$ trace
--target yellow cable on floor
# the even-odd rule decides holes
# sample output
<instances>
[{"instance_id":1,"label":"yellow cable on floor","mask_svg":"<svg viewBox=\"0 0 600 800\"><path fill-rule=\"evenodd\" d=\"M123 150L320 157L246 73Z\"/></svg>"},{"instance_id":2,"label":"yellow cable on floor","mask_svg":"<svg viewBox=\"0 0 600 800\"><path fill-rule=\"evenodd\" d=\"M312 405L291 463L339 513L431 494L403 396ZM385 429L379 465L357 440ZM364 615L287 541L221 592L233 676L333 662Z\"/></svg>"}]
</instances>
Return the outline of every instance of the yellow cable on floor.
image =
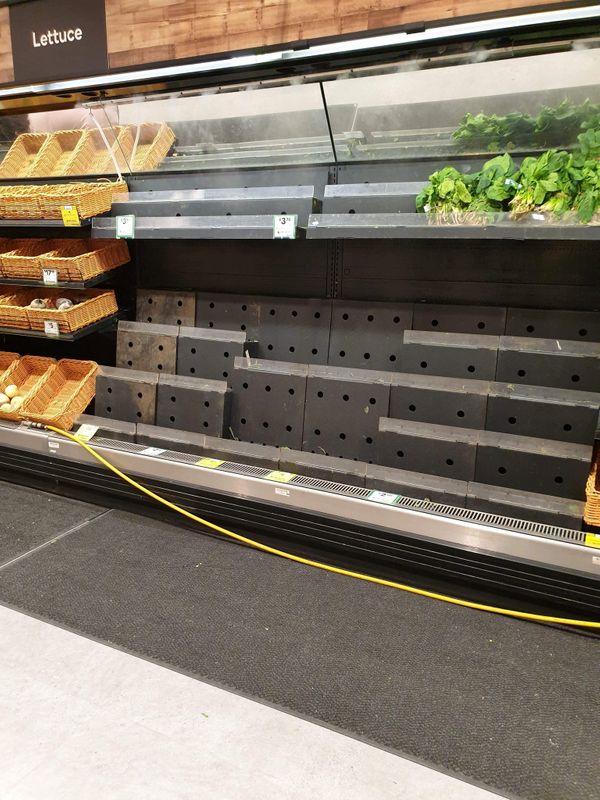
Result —
<instances>
[{"instance_id":1,"label":"yellow cable on floor","mask_svg":"<svg viewBox=\"0 0 600 800\"><path fill-rule=\"evenodd\" d=\"M600 622L580 620L543 615L496 607L460 599L422 589L329 565L299 556L294 555L258 542L229 530L193 514L146 488L125 474L97 452L89 445L72 434L51 426L44 426L49 430L78 444L98 461L124 481L159 503L184 516L219 533L257 549L291 561L333 573L380 585L436 600L463 607L531 621L589 628L600 629Z\"/></svg>"}]
</instances>

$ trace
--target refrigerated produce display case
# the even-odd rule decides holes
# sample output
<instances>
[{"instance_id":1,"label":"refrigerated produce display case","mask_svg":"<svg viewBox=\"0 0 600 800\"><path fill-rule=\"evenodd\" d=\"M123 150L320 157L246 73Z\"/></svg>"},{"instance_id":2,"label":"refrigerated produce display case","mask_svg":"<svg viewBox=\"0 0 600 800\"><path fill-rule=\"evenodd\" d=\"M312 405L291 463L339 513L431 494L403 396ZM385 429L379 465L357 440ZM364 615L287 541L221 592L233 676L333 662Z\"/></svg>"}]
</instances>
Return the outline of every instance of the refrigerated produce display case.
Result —
<instances>
[{"instance_id":1,"label":"refrigerated produce display case","mask_svg":"<svg viewBox=\"0 0 600 800\"><path fill-rule=\"evenodd\" d=\"M596 613L600 593L600 533L594 459L600 401L600 273L597 265L600 213L600 40L592 25L413 44L373 58L346 55L343 68L317 61L291 76L272 73L251 80L237 74L113 93L105 99L74 98L70 110L13 112L5 117L0 204L8 186L121 178L112 195L112 209L75 233L101 242L118 236L127 217L131 266L116 285L121 310L78 344L77 356L99 360L95 405L80 419L97 450L123 471L207 518L277 543L418 581L441 577L459 588L469 585ZM41 429L5 422L0 425L1 475L56 482L67 493L91 486L97 494L139 499L75 444ZM17 228L14 218L0 220L8 236L49 237L43 217ZM26 344L26 353L49 353L59 346L52 332ZM5 331L3 350L24 352Z\"/></svg>"}]
</instances>

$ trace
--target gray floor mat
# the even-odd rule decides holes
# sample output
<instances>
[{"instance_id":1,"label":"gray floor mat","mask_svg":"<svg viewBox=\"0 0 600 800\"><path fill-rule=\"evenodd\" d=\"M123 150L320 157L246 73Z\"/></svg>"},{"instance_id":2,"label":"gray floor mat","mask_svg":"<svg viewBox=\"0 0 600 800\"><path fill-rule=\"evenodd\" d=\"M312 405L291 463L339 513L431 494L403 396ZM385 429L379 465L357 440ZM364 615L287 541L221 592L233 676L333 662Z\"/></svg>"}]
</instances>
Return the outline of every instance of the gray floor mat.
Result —
<instances>
[{"instance_id":1,"label":"gray floor mat","mask_svg":"<svg viewBox=\"0 0 600 800\"><path fill-rule=\"evenodd\" d=\"M0 572L0 600L246 694L336 727L506 794L532 800L598 800L600 781L600 696L597 689L600 642L567 632L458 608L304 567L162 523L115 511Z\"/></svg>"},{"instance_id":2,"label":"gray floor mat","mask_svg":"<svg viewBox=\"0 0 600 800\"><path fill-rule=\"evenodd\" d=\"M100 515L105 509L97 506L18 486L0 481L0 565L42 544L82 523Z\"/></svg>"}]
</instances>

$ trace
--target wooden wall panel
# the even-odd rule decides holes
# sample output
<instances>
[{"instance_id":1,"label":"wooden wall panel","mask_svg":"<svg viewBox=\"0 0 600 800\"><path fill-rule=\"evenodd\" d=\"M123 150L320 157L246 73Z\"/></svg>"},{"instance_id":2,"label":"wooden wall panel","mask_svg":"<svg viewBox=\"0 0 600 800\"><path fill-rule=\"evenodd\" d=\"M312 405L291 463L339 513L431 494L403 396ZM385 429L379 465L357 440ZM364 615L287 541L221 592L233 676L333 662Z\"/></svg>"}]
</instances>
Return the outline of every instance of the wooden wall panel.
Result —
<instances>
[{"instance_id":1,"label":"wooden wall panel","mask_svg":"<svg viewBox=\"0 0 600 800\"><path fill-rule=\"evenodd\" d=\"M7 6L0 8L0 83L6 83L13 82L14 78L12 55L12 47L9 22L9 10Z\"/></svg>"},{"instance_id":2,"label":"wooden wall panel","mask_svg":"<svg viewBox=\"0 0 600 800\"><path fill-rule=\"evenodd\" d=\"M563 0L106 0L109 61L111 67L115 68L188 58L248 48L255 48L309 39L374 30L422 21L429 21L498 12L510 13L519 9L558 5Z\"/></svg>"}]
</instances>

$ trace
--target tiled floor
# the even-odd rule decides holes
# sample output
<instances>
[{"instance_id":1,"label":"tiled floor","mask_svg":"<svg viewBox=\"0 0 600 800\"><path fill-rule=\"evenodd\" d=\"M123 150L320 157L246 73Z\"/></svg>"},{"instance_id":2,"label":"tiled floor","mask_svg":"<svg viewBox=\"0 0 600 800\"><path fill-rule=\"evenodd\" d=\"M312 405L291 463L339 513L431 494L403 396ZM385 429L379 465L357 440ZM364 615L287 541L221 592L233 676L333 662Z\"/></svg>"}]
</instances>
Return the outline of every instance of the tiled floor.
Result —
<instances>
[{"instance_id":1,"label":"tiled floor","mask_svg":"<svg viewBox=\"0 0 600 800\"><path fill-rule=\"evenodd\" d=\"M343 735L0 606L0 797L4 800L182 800L301 800L432 800L490 800L498 796Z\"/></svg>"}]
</instances>

